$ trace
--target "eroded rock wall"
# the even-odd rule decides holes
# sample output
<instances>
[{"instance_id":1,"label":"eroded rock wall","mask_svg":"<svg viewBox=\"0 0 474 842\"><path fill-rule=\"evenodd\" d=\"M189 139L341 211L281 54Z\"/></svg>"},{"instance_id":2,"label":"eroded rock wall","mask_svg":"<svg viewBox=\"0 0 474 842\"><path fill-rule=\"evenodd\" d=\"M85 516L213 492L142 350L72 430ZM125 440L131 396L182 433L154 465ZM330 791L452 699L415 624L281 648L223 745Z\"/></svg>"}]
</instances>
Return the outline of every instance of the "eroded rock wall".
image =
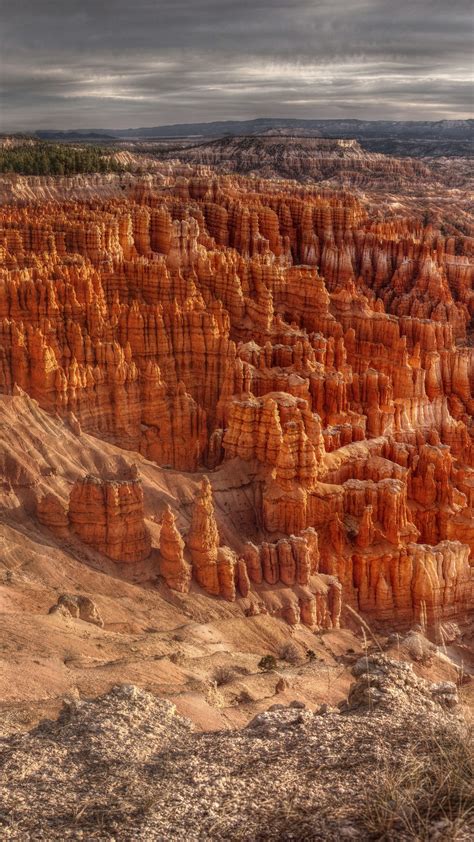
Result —
<instances>
[{"instance_id":1,"label":"eroded rock wall","mask_svg":"<svg viewBox=\"0 0 474 842\"><path fill-rule=\"evenodd\" d=\"M261 493L254 519L261 538L258 555L266 584L307 588L305 565L295 549L305 530L315 529L319 536L319 576L337 576L342 585L342 599L376 618L456 615L467 610L471 597L469 550L473 545L472 393L474 358L469 333L474 304L468 240L450 238L416 218L373 220L354 196L284 182L212 174L209 168L169 167L165 173L128 183L123 196L97 195L79 202L3 207L0 220L0 388L9 394L19 386L49 412L66 418L78 433L88 432L175 470L207 472L235 459L250 465ZM242 599L256 583L242 545L221 546L211 507L211 488L204 485L197 500L184 551L175 523L165 514L162 529L162 571L170 586L187 592L191 562L195 579L209 594ZM42 502L37 517L61 537L69 527L112 558L143 559L151 549L134 491L86 482L73 491L68 516L54 498ZM109 523L109 510L115 524L127 508L127 537ZM101 524L88 522L88 511L97 505Z\"/></svg>"}]
</instances>

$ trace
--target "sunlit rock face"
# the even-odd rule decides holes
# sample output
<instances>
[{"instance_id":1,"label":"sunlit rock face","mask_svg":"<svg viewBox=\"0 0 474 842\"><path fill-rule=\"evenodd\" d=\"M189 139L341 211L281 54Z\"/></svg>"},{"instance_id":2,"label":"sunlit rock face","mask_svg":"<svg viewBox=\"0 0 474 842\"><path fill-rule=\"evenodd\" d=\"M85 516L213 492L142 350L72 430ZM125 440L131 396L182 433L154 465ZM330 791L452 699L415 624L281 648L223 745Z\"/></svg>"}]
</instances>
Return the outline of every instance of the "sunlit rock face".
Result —
<instances>
[{"instance_id":1,"label":"sunlit rock face","mask_svg":"<svg viewBox=\"0 0 474 842\"><path fill-rule=\"evenodd\" d=\"M76 481L71 491L69 501L69 520L71 531L77 534L82 540L113 560L129 562L143 561L151 554L151 540L144 521L143 494L139 480L105 480L87 475L82 481Z\"/></svg>"},{"instance_id":2,"label":"sunlit rock face","mask_svg":"<svg viewBox=\"0 0 474 842\"><path fill-rule=\"evenodd\" d=\"M470 550L474 545L472 439L474 356L468 336L473 309L471 242L467 237L451 237L413 217L375 219L354 196L283 181L220 174L181 164L145 178L128 178L121 192L94 182L83 201L6 204L0 214L0 382L4 394L20 388L49 413L63 417L73 428L138 453L165 469L213 474L229 463L244 464L257 501L250 515L255 529L232 546L220 538L214 517L212 487L206 478L196 498L187 533L181 535L171 510L162 515L159 570L170 588L187 595L192 578L209 596L248 601L248 611L267 611L314 628L340 625L344 603L378 620L436 619L466 613L471 599ZM145 523L141 486L135 481L83 478L72 490L68 509L51 495L38 503L38 520L60 538L73 533L112 559L134 562L149 558L153 544ZM348 146L352 162L359 153Z\"/></svg>"}]
</instances>

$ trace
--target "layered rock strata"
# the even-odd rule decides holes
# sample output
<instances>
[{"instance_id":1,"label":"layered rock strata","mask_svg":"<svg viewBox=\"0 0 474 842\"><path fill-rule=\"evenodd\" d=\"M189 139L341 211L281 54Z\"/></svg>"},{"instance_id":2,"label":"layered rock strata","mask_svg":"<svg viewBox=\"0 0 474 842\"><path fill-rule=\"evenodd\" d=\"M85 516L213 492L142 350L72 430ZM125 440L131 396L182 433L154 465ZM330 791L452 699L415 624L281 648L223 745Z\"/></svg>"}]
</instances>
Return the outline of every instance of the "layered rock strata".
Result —
<instances>
[{"instance_id":1,"label":"layered rock strata","mask_svg":"<svg viewBox=\"0 0 474 842\"><path fill-rule=\"evenodd\" d=\"M184 593L188 593L191 579L191 567L185 560L183 551L185 544L177 528L175 517L171 509L167 506L162 516L159 548L161 557L159 570L169 587L174 590Z\"/></svg>"},{"instance_id":2,"label":"layered rock strata","mask_svg":"<svg viewBox=\"0 0 474 842\"><path fill-rule=\"evenodd\" d=\"M133 562L140 561L149 557L151 549L150 535L144 521L143 494L139 480L101 480L89 475L84 480L75 482L70 494L68 515L71 529L82 540L115 561Z\"/></svg>"},{"instance_id":3,"label":"layered rock strata","mask_svg":"<svg viewBox=\"0 0 474 842\"><path fill-rule=\"evenodd\" d=\"M372 217L354 195L293 183L213 174L209 169L170 164L162 173L126 182L122 194L66 204L40 202L36 207L4 206L0 220L0 387L6 394L22 388L48 412L65 418L78 437L87 432L142 455L160 467L189 472L218 471L232 460L248 465L257 502L249 516L263 572L262 587L306 588L312 575L339 577L344 601L377 619L428 619L465 614L472 598L469 550L474 546L472 425L474 362L470 333L474 304L472 285L472 241L412 218ZM185 548L169 513L163 516L159 571L171 588L187 593L190 563L195 581L210 595L243 600L259 585L247 560L246 538L221 547L210 487L205 481L193 511ZM151 549L139 486L87 480L75 486L67 513L58 499L43 499L37 517L61 539L71 529L87 543L117 561L145 560ZM298 542L308 529L319 535L319 570L311 569Z\"/></svg>"},{"instance_id":4,"label":"layered rock strata","mask_svg":"<svg viewBox=\"0 0 474 842\"><path fill-rule=\"evenodd\" d=\"M310 527L298 536L291 535L288 539L281 539L275 543L264 542L257 546L251 542L246 543L243 552L243 558L250 582L257 586L263 585L262 597L266 601L268 610L274 614L280 592L281 600L280 614L292 625L300 622L314 630L321 628L337 628L340 624L342 602L341 597L341 586L337 577L319 573L318 533ZM269 594L268 586L278 586ZM288 594L284 591L291 588L292 593Z\"/></svg>"}]
</instances>

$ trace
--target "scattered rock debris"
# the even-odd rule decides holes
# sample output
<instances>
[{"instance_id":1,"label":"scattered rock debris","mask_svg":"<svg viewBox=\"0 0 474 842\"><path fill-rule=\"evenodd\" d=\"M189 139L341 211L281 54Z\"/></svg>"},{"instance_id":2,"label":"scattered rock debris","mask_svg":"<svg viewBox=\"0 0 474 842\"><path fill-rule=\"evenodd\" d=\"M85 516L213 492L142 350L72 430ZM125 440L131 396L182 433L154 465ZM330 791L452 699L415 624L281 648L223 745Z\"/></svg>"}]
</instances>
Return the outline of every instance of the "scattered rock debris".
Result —
<instances>
[{"instance_id":1,"label":"scattered rock debris","mask_svg":"<svg viewBox=\"0 0 474 842\"><path fill-rule=\"evenodd\" d=\"M441 733L463 727L455 710L457 689L451 684L434 685L415 676L412 667L379 654L361 658L354 666L355 681L346 704L339 710L326 706L313 712L300 703L272 706L240 730L200 733L169 703L131 685L123 685L92 701L73 700L65 704L57 721L46 720L29 733L12 735L0 741L0 759L4 784L0 821L0 835L7 840L202 840L330 840L371 838L363 821L367 794L386 759L402 758L408 745L422 733ZM386 838L408 838L401 835Z\"/></svg>"}]
</instances>

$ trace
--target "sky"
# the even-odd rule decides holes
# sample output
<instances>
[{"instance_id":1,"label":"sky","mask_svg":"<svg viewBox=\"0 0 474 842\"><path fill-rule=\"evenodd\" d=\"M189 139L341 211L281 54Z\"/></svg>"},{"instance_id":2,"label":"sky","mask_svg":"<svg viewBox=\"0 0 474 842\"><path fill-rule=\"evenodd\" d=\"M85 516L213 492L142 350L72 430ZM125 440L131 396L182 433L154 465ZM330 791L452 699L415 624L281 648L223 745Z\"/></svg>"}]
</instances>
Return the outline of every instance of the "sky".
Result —
<instances>
[{"instance_id":1,"label":"sky","mask_svg":"<svg viewBox=\"0 0 474 842\"><path fill-rule=\"evenodd\" d=\"M0 129L4 131L56 128L126 128L174 123L262 117L393 119L461 119L472 116L473 84L473 10L471 0L213 0L0 0Z\"/></svg>"}]
</instances>

